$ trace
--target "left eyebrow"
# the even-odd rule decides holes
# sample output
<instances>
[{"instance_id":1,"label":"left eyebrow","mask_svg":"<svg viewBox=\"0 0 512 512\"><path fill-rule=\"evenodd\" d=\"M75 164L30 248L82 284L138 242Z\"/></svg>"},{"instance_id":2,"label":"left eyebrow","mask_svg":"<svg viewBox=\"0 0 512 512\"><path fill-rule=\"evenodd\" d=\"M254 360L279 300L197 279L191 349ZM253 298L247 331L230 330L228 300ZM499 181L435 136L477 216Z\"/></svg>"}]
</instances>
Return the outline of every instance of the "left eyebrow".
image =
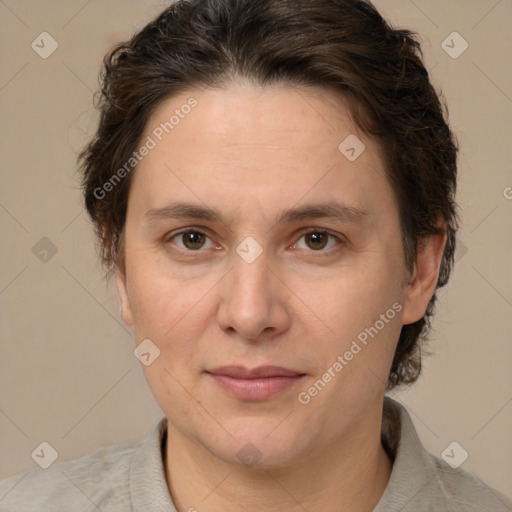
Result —
<instances>
[{"instance_id":1,"label":"left eyebrow","mask_svg":"<svg viewBox=\"0 0 512 512\"><path fill-rule=\"evenodd\" d=\"M368 212L360 207L350 206L334 201L324 203L311 203L285 210L278 218L277 224L289 223L294 222L313 219L325 219L352 224L360 224L366 221L370 216Z\"/></svg>"}]
</instances>

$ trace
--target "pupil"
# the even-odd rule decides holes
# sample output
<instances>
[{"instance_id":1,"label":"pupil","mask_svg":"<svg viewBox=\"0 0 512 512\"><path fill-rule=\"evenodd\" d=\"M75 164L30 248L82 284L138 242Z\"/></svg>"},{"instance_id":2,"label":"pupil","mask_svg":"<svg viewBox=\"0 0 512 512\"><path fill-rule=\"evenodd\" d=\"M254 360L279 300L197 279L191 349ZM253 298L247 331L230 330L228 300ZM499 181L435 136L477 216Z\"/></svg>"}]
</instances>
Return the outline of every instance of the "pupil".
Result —
<instances>
[{"instance_id":1,"label":"pupil","mask_svg":"<svg viewBox=\"0 0 512 512\"><path fill-rule=\"evenodd\" d=\"M307 243L310 248L316 250L324 248L327 244L327 235L324 233L310 233L306 235Z\"/></svg>"},{"instance_id":2,"label":"pupil","mask_svg":"<svg viewBox=\"0 0 512 512\"><path fill-rule=\"evenodd\" d=\"M201 248L204 244L205 240L205 235L201 233L197 232L190 232L183 235L183 241L185 246L190 249L197 249Z\"/></svg>"}]
</instances>

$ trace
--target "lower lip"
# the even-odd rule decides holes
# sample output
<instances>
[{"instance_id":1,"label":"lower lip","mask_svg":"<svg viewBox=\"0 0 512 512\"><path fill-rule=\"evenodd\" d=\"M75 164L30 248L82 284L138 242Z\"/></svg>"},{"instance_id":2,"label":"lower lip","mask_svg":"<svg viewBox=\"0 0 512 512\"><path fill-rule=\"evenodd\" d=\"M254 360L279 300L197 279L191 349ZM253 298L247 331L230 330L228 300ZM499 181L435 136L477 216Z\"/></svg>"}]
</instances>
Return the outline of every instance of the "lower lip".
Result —
<instances>
[{"instance_id":1,"label":"lower lip","mask_svg":"<svg viewBox=\"0 0 512 512\"><path fill-rule=\"evenodd\" d=\"M209 374L215 381L219 385L235 397L242 400L252 400L254 401L267 399L295 385L298 381L302 379L302 374L295 377L283 377L285 376L263 378L245 379L235 378L223 375Z\"/></svg>"}]
</instances>

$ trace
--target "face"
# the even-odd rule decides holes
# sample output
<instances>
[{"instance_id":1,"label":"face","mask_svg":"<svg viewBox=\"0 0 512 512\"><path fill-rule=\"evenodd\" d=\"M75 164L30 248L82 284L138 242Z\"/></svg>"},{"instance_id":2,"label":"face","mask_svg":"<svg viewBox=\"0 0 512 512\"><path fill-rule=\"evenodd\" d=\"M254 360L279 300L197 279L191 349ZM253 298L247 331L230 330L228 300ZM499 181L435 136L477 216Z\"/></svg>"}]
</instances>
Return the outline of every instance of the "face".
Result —
<instances>
[{"instance_id":1,"label":"face","mask_svg":"<svg viewBox=\"0 0 512 512\"><path fill-rule=\"evenodd\" d=\"M124 237L125 269L116 276L126 322L134 325L137 344L149 338L152 355L157 347L161 354L143 369L153 394L174 429L222 460L237 463L251 455L269 466L286 464L352 436L362 435L370 418L377 418L401 325L421 318L434 288L407 284L398 213L377 144L356 128L343 101L327 91L311 88L267 87L233 84L223 90L195 89L162 102L149 120L143 139L152 147L133 173ZM173 128L162 129L174 113Z\"/></svg>"}]
</instances>

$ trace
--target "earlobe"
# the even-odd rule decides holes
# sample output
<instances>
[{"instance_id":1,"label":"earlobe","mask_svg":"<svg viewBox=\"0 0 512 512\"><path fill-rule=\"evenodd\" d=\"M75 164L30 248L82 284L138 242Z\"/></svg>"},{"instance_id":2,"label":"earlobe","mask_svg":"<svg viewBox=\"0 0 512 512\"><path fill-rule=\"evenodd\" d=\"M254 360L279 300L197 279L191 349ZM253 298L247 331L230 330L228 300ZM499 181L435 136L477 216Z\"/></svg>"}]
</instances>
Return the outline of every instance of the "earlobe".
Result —
<instances>
[{"instance_id":1,"label":"earlobe","mask_svg":"<svg viewBox=\"0 0 512 512\"><path fill-rule=\"evenodd\" d=\"M446 242L446 233L444 230L443 234L438 234L432 235L425 239L418 251L414 270L412 274L411 279L406 289L406 296L404 302L404 309L402 320L404 325L413 323L421 319L424 315L437 286L439 276L440 268Z\"/></svg>"},{"instance_id":2,"label":"earlobe","mask_svg":"<svg viewBox=\"0 0 512 512\"><path fill-rule=\"evenodd\" d=\"M115 275L116 283L117 288L120 301L120 312L122 320L128 325L133 325L133 317L131 309L127 292L126 282L126 278L119 268L116 267Z\"/></svg>"}]
</instances>

